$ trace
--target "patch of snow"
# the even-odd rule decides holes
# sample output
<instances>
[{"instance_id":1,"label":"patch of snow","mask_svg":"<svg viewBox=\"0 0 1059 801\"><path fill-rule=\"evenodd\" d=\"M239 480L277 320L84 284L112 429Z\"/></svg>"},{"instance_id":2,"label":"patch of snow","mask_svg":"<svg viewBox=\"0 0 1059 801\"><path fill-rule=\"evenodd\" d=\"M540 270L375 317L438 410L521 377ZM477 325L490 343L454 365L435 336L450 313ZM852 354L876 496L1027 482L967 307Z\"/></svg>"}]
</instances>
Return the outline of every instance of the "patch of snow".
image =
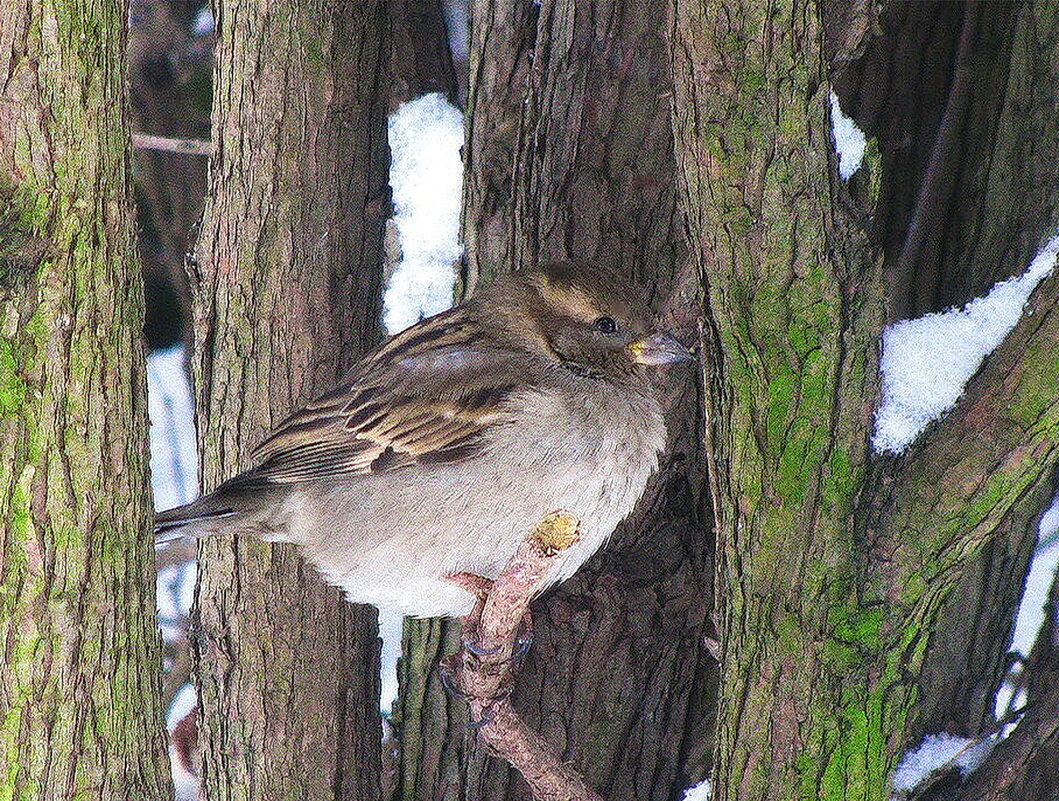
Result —
<instances>
[{"instance_id":1,"label":"patch of snow","mask_svg":"<svg viewBox=\"0 0 1059 801\"><path fill-rule=\"evenodd\" d=\"M397 613L379 610L379 631L382 642L381 657L381 677L380 710L384 715L388 715L391 711L398 694L397 662L401 654L401 649L403 630L403 617Z\"/></svg>"},{"instance_id":2,"label":"patch of snow","mask_svg":"<svg viewBox=\"0 0 1059 801\"><path fill-rule=\"evenodd\" d=\"M148 410L150 421L150 466L155 509L161 511L188 503L198 497L199 491L197 479L198 466L194 422L194 402L185 368L186 350L182 344L171 348L156 350L147 357L148 399Z\"/></svg>"},{"instance_id":3,"label":"patch of snow","mask_svg":"<svg viewBox=\"0 0 1059 801\"><path fill-rule=\"evenodd\" d=\"M682 801L709 801L712 794L711 782L707 779L698 784L686 789L682 797Z\"/></svg>"},{"instance_id":4,"label":"patch of snow","mask_svg":"<svg viewBox=\"0 0 1059 801\"><path fill-rule=\"evenodd\" d=\"M191 28L193 35L200 37L212 34L215 30L215 21L211 10L208 6L200 9L196 14L192 22Z\"/></svg>"},{"instance_id":5,"label":"patch of snow","mask_svg":"<svg viewBox=\"0 0 1059 801\"><path fill-rule=\"evenodd\" d=\"M181 344L172 348L154 351L147 357L148 407L150 421L150 455L151 477L155 508L160 511L190 502L198 496L197 472L198 468L194 421L194 404L185 366L186 350ZM181 635L192 602L196 573L193 563L164 568L157 573L156 595L159 625L164 639L170 643Z\"/></svg>"},{"instance_id":6,"label":"patch of snow","mask_svg":"<svg viewBox=\"0 0 1059 801\"><path fill-rule=\"evenodd\" d=\"M166 721L167 731L172 733L178 723L197 707L197 694L193 685L189 683L184 685L177 693L166 715Z\"/></svg>"},{"instance_id":7,"label":"patch of snow","mask_svg":"<svg viewBox=\"0 0 1059 801\"><path fill-rule=\"evenodd\" d=\"M895 323L884 330L880 368L882 375L882 402L877 412L872 443L876 452L902 453L929 424L950 410L962 394L967 381L973 376L986 356L993 351L1017 322L1032 291L1053 269L1059 249L1059 235L1042 248L1023 275L996 284L987 295L972 301L962 308Z\"/></svg>"},{"instance_id":8,"label":"patch of snow","mask_svg":"<svg viewBox=\"0 0 1059 801\"><path fill-rule=\"evenodd\" d=\"M962 776L966 776L978 767L986 758L996 744L996 739L992 737L976 740L944 734L935 734L926 736L918 748L905 754L899 763L893 779L893 787L895 791L905 793L911 791L935 772L943 769L958 768Z\"/></svg>"},{"instance_id":9,"label":"patch of snow","mask_svg":"<svg viewBox=\"0 0 1059 801\"><path fill-rule=\"evenodd\" d=\"M1055 497L1050 508L1041 518L1038 534L1039 548L1035 553L1027 576L1022 598L1017 615L1010 650L1028 656L1037 639L1045 620L1048 595L1059 564L1059 540L1054 536L1059 530L1059 496Z\"/></svg>"},{"instance_id":10,"label":"patch of snow","mask_svg":"<svg viewBox=\"0 0 1059 801\"><path fill-rule=\"evenodd\" d=\"M384 300L384 323L391 334L452 306L457 263L463 252L459 241L462 177L463 114L440 93L431 93L402 104L390 118L388 127L392 161L390 178L395 208L394 222L399 236L401 259L391 276Z\"/></svg>"},{"instance_id":11,"label":"patch of snow","mask_svg":"<svg viewBox=\"0 0 1059 801\"><path fill-rule=\"evenodd\" d=\"M159 627L164 641L170 643L184 636L188 616L193 600L197 571L196 563L192 561L181 565L168 566L158 571L156 586L156 598Z\"/></svg>"},{"instance_id":12,"label":"patch of snow","mask_svg":"<svg viewBox=\"0 0 1059 801\"><path fill-rule=\"evenodd\" d=\"M841 178L848 181L851 177L861 166L866 147L866 136L853 120L843 113L837 94L832 90L829 95L832 127L832 133L836 151L839 157L839 173Z\"/></svg>"},{"instance_id":13,"label":"patch of snow","mask_svg":"<svg viewBox=\"0 0 1059 801\"><path fill-rule=\"evenodd\" d=\"M1009 652L1024 659L1028 657L1040 634L1046 618L1048 597L1059 566L1059 494L1056 494L1048 510L1042 515L1038 530L1037 548L1031 562L1016 615ZM1016 666L996 694L994 712L998 720L1004 719L1011 710L1019 709L1026 702L1026 693L1019 680L1021 669ZM1008 724L1007 729L1013 729L1015 724Z\"/></svg>"}]
</instances>

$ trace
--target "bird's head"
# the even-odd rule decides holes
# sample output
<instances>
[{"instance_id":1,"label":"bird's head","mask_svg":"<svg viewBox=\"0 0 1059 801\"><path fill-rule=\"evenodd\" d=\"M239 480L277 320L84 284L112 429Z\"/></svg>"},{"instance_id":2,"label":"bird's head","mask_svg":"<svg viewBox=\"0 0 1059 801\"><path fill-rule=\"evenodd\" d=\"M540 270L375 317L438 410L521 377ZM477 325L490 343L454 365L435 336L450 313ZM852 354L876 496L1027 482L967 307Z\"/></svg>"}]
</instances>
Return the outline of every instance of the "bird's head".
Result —
<instances>
[{"instance_id":1,"label":"bird's head","mask_svg":"<svg viewBox=\"0 0 1059 801\"><path fill-rule=\"evenodd\" d=\"M562 262L516 273L501 282L497 290L509 296L503 307L510 311L507 322L524 346L541 354L580 376L621 382L643 379L645 368L692 360L692 354L668 333L655 329L648 306L634 287L604 270L580 263Z\"/></svg>"}]
</instances>

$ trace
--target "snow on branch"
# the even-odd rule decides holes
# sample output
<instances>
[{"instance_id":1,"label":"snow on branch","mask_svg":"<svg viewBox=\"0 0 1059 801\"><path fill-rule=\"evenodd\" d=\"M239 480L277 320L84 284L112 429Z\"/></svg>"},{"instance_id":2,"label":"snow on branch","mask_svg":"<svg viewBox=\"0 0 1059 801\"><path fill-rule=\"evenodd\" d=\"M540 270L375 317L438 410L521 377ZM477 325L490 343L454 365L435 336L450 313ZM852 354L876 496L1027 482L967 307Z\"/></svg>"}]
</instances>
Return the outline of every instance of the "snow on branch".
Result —
<instances>
[{"instance_id":1,"label":"snow on branch","mask_svg":"<svg viewBox=\"0 0 1059 801\"><path fill-rule=\"evenodd\" d=\"M1021 276L997 283L986 296L971 301L962 308L897 322L887 327L883 335L883 348L880 366L882 378L882 401L876 415L873 445L876 452L902 453L930 424L952 409L984 359L996 348L1018 321L1032 290L1053 270L1059 250L1058 236L1047 243Z\"/></svg>"},{"instance_id":2,"label":"snow on branch","mask_svg":"<svg viewBox=\"0 0 1059 801\"><path fill-rule=\"evenodd\" d=\"M842 179L848 181L862 164L867 142L864 132L858 127L854 121L843 113L837 94L831 90L829 97L833 138L836 152L839 157L839 174Z\"/></svg>"},{"instance_id":3,"label":"snow on branch","mask_svg":"<svg viewBox=\"0 0 1059 801\"><path fill-rule=\"evenodd\" d=\"M686 789L683 794L682 801L710 801L712 794L712 786L709 779L706 779L701 782L693 786Z\"/></svg>"},{"instance_id":4,"label":"snow on branch","mask_svg":"<svg viewBox=\"0 0 1059 801\"><path fill-rule=\"evenodd\" d=\"M977 768L986 758L996 744L996 739L992 737L976 740L944 734L933 734L925 737L919 747L905 754L897 768L892 782L894 791L908 794L929 778L949 769L958 769L964 777Z\"/></svg>"}]
</instances>

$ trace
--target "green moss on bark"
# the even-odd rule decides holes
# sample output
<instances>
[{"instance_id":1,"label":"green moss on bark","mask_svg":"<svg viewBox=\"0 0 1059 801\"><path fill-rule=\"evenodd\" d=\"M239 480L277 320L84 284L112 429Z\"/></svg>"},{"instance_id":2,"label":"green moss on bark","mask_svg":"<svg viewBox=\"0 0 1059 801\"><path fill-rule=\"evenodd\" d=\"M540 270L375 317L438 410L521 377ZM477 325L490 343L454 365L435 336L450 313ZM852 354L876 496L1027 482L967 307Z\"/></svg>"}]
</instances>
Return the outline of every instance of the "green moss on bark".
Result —
<instances>
[{"instance_id":1,"label":"green moss on bark","mask_svg":"<svg viewBox=\"0 0 1059 801\"><path fill-rule=\"evenodd\" d=\"M0 104L14 113L0 117L0 164L14 166L0 181L0 404L4 434L0 444L0 596L0 675L0 798L38 801L124 797L160 798L167 794L168 774L159 704L159 651L153 599L153 550L144 535L150 521L142 349L142 304L127 184L127 130L124 117L124 18L118 5L43 3L6 5L0 14L7 50L0 48L0 68L5 75Z\"/></svg>"}]
</instances>

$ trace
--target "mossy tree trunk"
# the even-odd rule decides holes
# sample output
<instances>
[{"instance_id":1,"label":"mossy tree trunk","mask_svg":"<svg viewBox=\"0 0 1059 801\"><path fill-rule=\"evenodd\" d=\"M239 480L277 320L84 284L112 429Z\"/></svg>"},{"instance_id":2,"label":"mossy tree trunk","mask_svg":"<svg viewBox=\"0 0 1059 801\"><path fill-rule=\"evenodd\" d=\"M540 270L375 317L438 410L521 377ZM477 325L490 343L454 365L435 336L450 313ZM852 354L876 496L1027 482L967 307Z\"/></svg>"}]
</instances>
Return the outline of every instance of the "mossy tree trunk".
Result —
<instances>
[{"instance_id":1,"label":"mossy tree trunk","mask_svg":"<svg viewBox=\"0 0 1059 801\"><path fill-rule=\"evenodd\" d=\"M875 140L880 162L873 166L880 187L878 201L870 207L872 238L883 249L888 280L888 320L940 311L984 294L994 282L1022 272L1040 244L1040 236L1055 218L1059 185L1059 10L1052 4L1025 2L936 2L893 2L886 4L859 57L839 66L832 79L844 109ZM1013 507L1000 532L970 568L947 603L942 621L932 636L920 681L921 691L910 736L940 731L975 737L994 728L994 696L1004 673L1016 606L1036 539L1034 527L1042 510L1036 494ZM831 5L823 4L826 23Z\"/></svg>"},{"instance_id":2,"label":"mossy tree trunk","mask_svg":"<svg viewBox=\"0 0 1059 801\"><path fill-rule=\"evenodd\" d=\"M1059 334L1058 278L1049 279L1034 296L1029 312L968 387L957 409L899 461L871 455L868 443L877 394L877 345L886 316L886 291L894 282L858 224L863 215L836 174L828 128L828 69L817 3L728 3L723 11L699 0L676 0L671 33L676 139L691 246L708 290L704 311L712 342L705 361L710 410L706 439L717 526L718 591L722 654L713 786L715 799L887 798L890 772L907 737L928 642L942 619L942 605L981 552L1028 496L1040 504L1050 493L1050 472L1059 454L1059 365L1053 357Z\"/></svg>"},{"instance_id":3,"label":"mossy tree trunk","mask_svg":"<svg viewBox=\"0 0 1059 801\"><path fill-rule=\"evenodd\" d=\"M147 457L146 386L142 343L143 301L135 250L128 154L129 135L125 88L125 16L121 3L4 2L0 12L0 192L0 643L0 797L7 799L62 799L163 798L171 795L160 699L160 643L154 617L154 565Z\"/></svg>"},{"instance_id":4,"label":"mossy tree trunk","mask_svg":"<svg viewBox=\"0 0 1059 801\"><path fill-rule=\"evenodd\" d=\"M584 0L515 4L485 0L474 4L465 165L464 237L468 250L467 285L489 281L499 273L553 259L578 259L587 271L606 264L646 287L667 325L692 343L696 337L697 283L695 274L682 272L686 260L676 195L664 28L665 2L653 0L625 3ZM672 375L672 448L638 510L612 542L573 578L534 605L535 640L513 696L517 709L610 801L672 798L706 769L713 662L704 645L711 601L709 512L700 468L695 391L688 374ZM439 654L456 647L455 625L413 621L407 628L401 697L396 716L401 751L395 799L527 799L527 787L507 765L489 757L467 725L466 704L445 694L434 668Z\"/></svg>"},{"instance_id":5,"label":"mossy tree trunk","mask_svg":"<svg viewBox=\"0 0 1059 801\"><path fill-rule=\"evenodd\" d=\"M219 6L213 126L216 153L210 167L210 196L194 273L197 394L204 486L208 489L245 466L250 449L297 404L330 386L360 353L380 340L382 239L390 207L387 172L385 76L388 62L385 1L350 5L334 2L223 3ZM352 607L289 548L245 540L219 539L202 544L197 653L202 710L203 783L207 798L373 799L379 796L378 644L374 610Z\"/></svg>"}]
</instances>

